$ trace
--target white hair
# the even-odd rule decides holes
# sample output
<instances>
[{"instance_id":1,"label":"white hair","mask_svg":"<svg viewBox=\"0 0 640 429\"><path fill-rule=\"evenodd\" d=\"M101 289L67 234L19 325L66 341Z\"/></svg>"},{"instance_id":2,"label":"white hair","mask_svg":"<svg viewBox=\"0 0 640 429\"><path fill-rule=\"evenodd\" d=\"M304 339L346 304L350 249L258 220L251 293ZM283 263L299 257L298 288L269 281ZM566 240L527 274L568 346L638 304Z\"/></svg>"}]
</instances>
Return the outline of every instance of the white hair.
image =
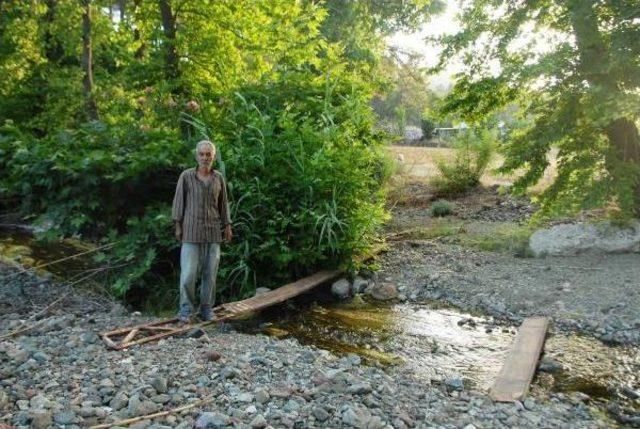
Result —
<instances>
[{"instance_id":1,"label":"white hair","mask_svg":"<svg viewBox=\"0 0 640 429\"><path fill-rule=\"evenodd\" d=\"M207 140L201 140L196 144L195 153L197 157L197 153L201 146L206 145L204 144L210 145L214 155L216 152L216 147L211 141Z\"/></svg>"}]
</instances>

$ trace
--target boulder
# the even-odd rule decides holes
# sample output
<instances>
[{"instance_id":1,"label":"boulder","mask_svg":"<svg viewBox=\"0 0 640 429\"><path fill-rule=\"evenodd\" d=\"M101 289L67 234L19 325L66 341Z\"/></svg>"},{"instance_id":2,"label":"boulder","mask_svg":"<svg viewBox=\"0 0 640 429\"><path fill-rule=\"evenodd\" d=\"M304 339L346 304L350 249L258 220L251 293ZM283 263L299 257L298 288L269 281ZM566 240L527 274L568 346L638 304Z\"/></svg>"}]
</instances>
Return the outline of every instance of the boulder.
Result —
<instances>
[{"instance_id":1,"label":"boulder","mask_svg":"<svg viewBox=\"0 0 640 429\"><path fill-rule=\"evenodd\" d=\"M585 252L610 253L621 253L640 252L640 221L634 221L629 226L623 227L614 225L610 222L606 221L595 224L585 223L561 224L534 232L529 241L529 246L534 255L538 257L547 255L552 256L570 256Z\"/></svg>"},{"instance_id":2,"label":"boulder","mask_svg":"<svg viewBox=\"0 0 640 429\"><path fill-rule=\"evenodd\" d=\"M331 289L332 294L338 298L343 299L348 297L350 293L351 286L348 280L343 278L337 281L332 284Z\"/></svg>"},{"instance_id":3,"label":"boulder","mask_svg":"<svg viewBox=\"0 0 640 429\"><path fill-rule=\"evenodd\" d=\"M389 300L394 299L398 297L398 292L396 287L394 284L384 282L382 283L370 285L365 292L375 299L380 300Z\"/></svg>"}]
</instances>

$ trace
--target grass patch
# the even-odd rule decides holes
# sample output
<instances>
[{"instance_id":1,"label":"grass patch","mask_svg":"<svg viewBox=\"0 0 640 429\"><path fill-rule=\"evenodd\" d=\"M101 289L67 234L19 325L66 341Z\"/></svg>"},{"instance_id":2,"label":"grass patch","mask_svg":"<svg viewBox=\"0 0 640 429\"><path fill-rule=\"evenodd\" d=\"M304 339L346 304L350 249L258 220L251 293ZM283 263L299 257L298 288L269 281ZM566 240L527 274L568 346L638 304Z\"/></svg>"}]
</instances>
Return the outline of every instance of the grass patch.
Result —
<instances>
[{"instance_id":1,"label":"grass patch","mask_svg":"<svg viewBox=\"0 0 640 429\"><path fill-rule=\"evenodd\" d=\"M434 219L434 220L423 226L417 226L395 233L393 238L402 239L427 240L456 235L463 232L462 226L462 222L458 221Z\"/></svg>"},{"instance_id":2,"label":"grass patch","mask_svg":"<svg viewBox=\"0 0 640 429\"><path fill-rule=\"evenodd\" d=\"M445 200L438 200L431 205L430 212L432 217L442 217L452 215L455 208L455 204L449 201Z\"/></svg>"},{"instance_id":3,"label":"grass patch","mask_svg":"<svg viewBox=\"0 0 640 429\"><path fill-rule=\"evenodd\" d=\"M480 249L486 251L511 253L520 257L531 257L532 254L528 244L529 238L534 231L533 227L526 225L504 224L492 230L477 234L466 234L462 236L460 244Z\"/></svg>"}]
</instances>

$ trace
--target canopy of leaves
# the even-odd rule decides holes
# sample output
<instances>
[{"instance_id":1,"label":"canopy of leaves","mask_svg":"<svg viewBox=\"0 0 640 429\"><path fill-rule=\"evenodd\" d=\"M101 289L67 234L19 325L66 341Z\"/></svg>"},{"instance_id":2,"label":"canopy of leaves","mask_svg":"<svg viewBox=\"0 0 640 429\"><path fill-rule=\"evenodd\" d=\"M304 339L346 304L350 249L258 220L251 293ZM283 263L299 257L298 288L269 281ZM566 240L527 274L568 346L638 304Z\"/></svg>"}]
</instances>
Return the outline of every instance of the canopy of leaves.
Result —
<instances>
[{"instance_id":1,"label":"canopy of leaves","mask_svg":"<svg viewBox=\"0 0 640 429\"><path fill-rule=\"evenodd\" d=\"M480 122L492 112L512 102L518 102L528 126L513 132L503 148L506 160L502 168L503 172L524 171L515 184L517 190L523 191L541 178L548 164L548 154L552 148L558 148L558 175L556 181L542 196L543 214L556 214L576 211L595 206L612 205L625 215L640 214L640 139L638 135L638 123L640 119L640 1L557 1L543 0L529 1L471 0L464 3L460 18L463 28L459 33L439 39L446 47L442 53L440 67L453 58L462 58L466 67L443 106L444 113L456 112L467 122Z\"/></svg>"},{"instance_id":2,"label":"canopy of leaves","mask_svg":"<svg viewBox=\"0 0 640 429\"><path fill-rule=\"evenodd\" d=\"M0 186L3 209L54 222L48 236L77 235L116 244L99 258L111 267L113 291L139 303L174 295L174 284L158 288L177 273L177 243L173 237L169 206L180 170L193 166L193 144L205 135L213 139L219 148L218 168L226 173L236 238L224 251L219 291L227 297L248 295L256 285L274 285L325 266L336 266L368 248L386 215L383 208L384 186L389 168L380 148L387 138L374 131L371 98L380 90L375 45L388 29L420 23L434 2L304 2L288 0L240 2L228 0L126 0L116 1L35 0L23 2L0 2L0 72L4 76L0 90ZM368 55L354 55L356 44L335 34L347 10L367 20L352 22L381 36L358 33ZM86 97L94 98L99 120L87 122ZM89 94L83 84L90 66L94 78ZM84 40L90 44L92 57L89 63Z\"/></svg>"}]
</instances>

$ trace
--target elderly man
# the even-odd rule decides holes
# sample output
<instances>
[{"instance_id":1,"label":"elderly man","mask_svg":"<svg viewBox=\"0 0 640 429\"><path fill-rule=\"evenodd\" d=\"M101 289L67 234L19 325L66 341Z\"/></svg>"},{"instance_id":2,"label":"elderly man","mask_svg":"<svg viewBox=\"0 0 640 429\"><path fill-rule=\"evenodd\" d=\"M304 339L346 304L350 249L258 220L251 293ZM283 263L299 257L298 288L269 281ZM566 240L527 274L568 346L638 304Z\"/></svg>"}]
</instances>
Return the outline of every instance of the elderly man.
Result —
<instances>
[{"instance_id":1,"label":"elderly man","mask_svg":"<svg viewBox=\"0 0 640 429\"><path fill-rule=\"evenodd\" d=\"M220 256L220 244L223 240L229 242L232 238L232 233L225 181L221 173L212 168L216 151L215 146L210 141L202 140L196 146L197 167L188 169L182 172L178 180L172 208L172 215L175 225L175 236L181 243L180 264L181 268L180 281L180 299L179 318L181 323L189 323L195 306L195 285L198 272L202 273L201 279L199 311L201 319L205 321L211 320L213 316L212 309L215 299L216 279Z\"/></svg>"}]
</instances>

